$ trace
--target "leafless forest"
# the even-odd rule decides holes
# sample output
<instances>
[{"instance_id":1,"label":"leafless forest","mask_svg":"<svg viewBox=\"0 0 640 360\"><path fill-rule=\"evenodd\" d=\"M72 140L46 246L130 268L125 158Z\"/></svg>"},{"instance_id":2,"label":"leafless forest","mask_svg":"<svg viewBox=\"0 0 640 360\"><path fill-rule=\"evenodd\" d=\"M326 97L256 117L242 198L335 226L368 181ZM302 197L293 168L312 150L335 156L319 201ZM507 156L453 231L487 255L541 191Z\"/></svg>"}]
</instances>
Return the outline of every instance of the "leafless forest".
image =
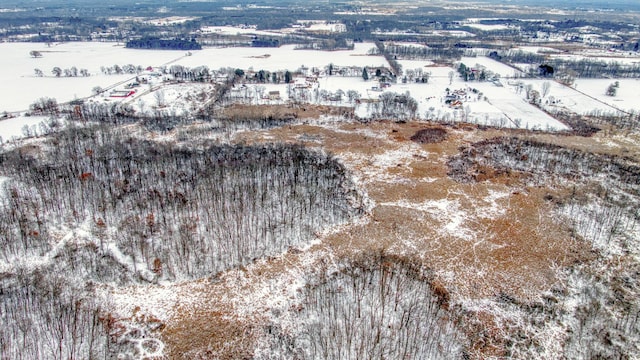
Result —
<instances>
[{"instance_id":1,"label":"leafless forest","mask_svg":"<svg viewBox=\"0 0 640 360\"><path fill-rule=\"evenodd\" d=\"M268 350L280 358L313 359L367 359L382 358L407 359L411 358L432 359L464 358L467 341L463 333L456 326L457 317L456 310L449 309L449 298L445 290L435 285L428 271L405 259L369 253L339 265L339 269L321 268L307 283L302 292L299 304L294 305L297 310L293 328L282 329L278 324L269 327L268 331L273 338L272 348Z\"/></svg>"},{"instance_id":2,"label":"leafless forest","mask_svg":"<svg viewBox=\"0 0 640 360\"><path fill-rule=\"evenodd\" d=\"M340 224L363 214L363 200L343 167L330 156L297 146L279 145L247 146L219 146L206 144L185 148L135 138L100 127L72 127L48 138L42 144L23 147L1 154L3 175L12 179L4 183L0 227L1 255L6 262L17 264L3 271L1 298L5 320L0 339L3 358L108 358L114 337L107 319L90 297L92 286L102 283L121 285L202 278L306 243L327 224Z\"/></svg>"}]
</instances>

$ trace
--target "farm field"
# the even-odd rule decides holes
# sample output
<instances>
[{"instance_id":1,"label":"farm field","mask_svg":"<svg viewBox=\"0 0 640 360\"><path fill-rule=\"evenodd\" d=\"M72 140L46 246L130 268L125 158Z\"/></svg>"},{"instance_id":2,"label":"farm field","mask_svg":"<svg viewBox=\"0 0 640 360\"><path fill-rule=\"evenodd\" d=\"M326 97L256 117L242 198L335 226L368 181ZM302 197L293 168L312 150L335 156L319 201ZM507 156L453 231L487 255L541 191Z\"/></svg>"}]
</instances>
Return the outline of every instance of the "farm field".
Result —
<instances>
[{"instance_id":1,"label":"farm field","mask_svg":"<svg viewBox=\"0 0 640 360\"><path fill-rule=\"evenodd\" d=\"M638 98L637 90L640 85L640 79L578 79L575 85L575 89L603 103L624 111L630 111L638 108ZM616 92L616 96L610 96L606 95L606 88L618 80L620 86Z\"/></svg>"},{"instance_id":2,"label":"farm field","mask_svg":"<svg viewBox=\"0 0 640 360\"><path fill-rule=\"evenodd\" d=\"M18 43L0 43L0 49L5 56L0 60L0 65L13 70L3 74L1 80L11 86L3 86L0 90L0 111L14 112L27 110L30 104L41 97L55 97L60 103L90 96L95 85L105 88L132 80L136 74L104 75L100 67L121 66L129 64L146 68L174 64L193 67L205 65L214 70L224 67L273 71L280 70L296 70L302 66L323 68L332 62L342 66L384 66L386 62L383 57L366 55L374 44L358 44L353 51L339 51L328 53L305 50L295 50L293 46L269 49L261 48L211 48L193 52L188 57L184 51L162 51L127 49L123 46L110 43L91 42L55 44L50 47L42 44ZM90 77L55 77L50 71L55 67L68 69L74 66L78 69L87 69ZM43 56L39 58L33 58L28 54L34 50L40 52ZM33 71L37 68L43 71L44 77L37 77Z\"/></svg>"},{"instance_id":3,"label":"farm field","mask_svg":"<svg viewBox=\"0 0 640 360\"><path fill-rule=\"evenodd\" d=\"M547 96L542 97L542 106L551 110L558 109L566 109L572 112L584 115L598 113L606 114L610 113L615 114L623 112L637 111L635 91L640 83L638 79L577 79L572 86L567 86L552 80L530 79L520 80L524 86L531 85L532 88L543 94L543 84L548 83L549 88ZM606 88L617 81L620 85L615 96L610 96L606 95ZM511 82L511 88L516 91L515 86L516 82Z\"/></svg>"},{"instance_id":4,"label":"farm field","mask_svg":"<svg viewBox=\"0 0 640 360\"><path fill-rule=\"evenodd\" d=\"M19 113L27 110L32 102L44 97L54 97L59 103L88 97L91 102L118 102L122 100L110 98L108 92L96 97L92 91L96 86L106 89L120 89L135 78L136 74L104 75L102 68L118 64L157 68L174 64L190 67L205 65L213 70L230 66L254 70L263 69L269 71L295 70L303 66L323 69L331 63L341 67L384 66L386 62L383 57L369 55L374 45L370 43L358 43L353 51L326 52L307 50L296 50L291 46L276 48L210 48L188 54L180 51L131 50L117 44L94 42L54 44L50 47L42 44L10 43L0 44L4 54L0 64L16 70L1 75L5 83L12 85L1 88L0 111ZM517 81L502 79L502 88L488 82L463 82L452 67L434 66L433 62L424 60L400 60L403 71L419 71L430 74L428 83L422 84L398 82L380 91L373 89L380 86L375 80L364 81L361 77L321 76L313 91L325 91L329 93L355 91L364 99L374 101L384 92L407 94L417 100L416 118L444 121L464 121L491 126L548 130L564 130L568 127L526 102L526 92L517 89ZM530 79L522 79L522 84L543 93L542 84L550 83L550 90L541 100L541 106L553 111L564 109L581 114L629 112L634 110L636 79L578 79L573 87L568 87L554 81ZM195 84L165 85L158 81L137 89L137 93L123 102L141 113L152 113L161 99L167 106L163 106L164 113L182 115L200 107L193 102L197 95L212 89ZM290 86L285 84L268 84L258 85L247 84L249 97L253 104L282 104L289 101ZM471 66L479 65L492 72L508 76L519 73L515 69L483 56L462 58L461 62ZM37 127L41 120L31 119L22 121L18 118L0 125L5 126L4 139L20 136L23 126ZM459 108L452 108L444 102L448 90L476 90L482 95L474 94ZM322 100L316 97L313 101L319 104L355 107L355 113L363 118L371 115L369 102L358 105L343 99L339 102ZM73 67L88 70L89 77L55 77L49 70L56 66L65 69ZM605 89L616 80L621 85L615 97L605 95ZM277 91L280 95L278 100L265 99L266 94ZM40 59L29 56L31 50L40 51L43 55ZM42 69L44 77L36 77L34 68ZM231 65L224 60L230 58L235 60Z\"/></svg>"},{"instance_id":5,"label":"farm field","mask_svg":"<svg viewBox=\"0 0 640 360\"><path fill-rule=\"evenodd\" d=\"M28 110L30 104L42 97L54 97L59 103L93 96L92 89L97 86L106 89L122 89L123 85L134 80L137 74L105 75L100 68L116 65L132 64L143 68L176 65L195 67L204 65L213 70L228 67L271 71L296 70L303 66L323 69L330 64L343 67L381 67L387 63L382 56L368 55L373 43L358 43L354 50L326 52L307 50L295 50L292 45L279 48L209 48L187 54L179 51L132 50L108 43L61 44L45 47L29 44L0 44L7 56L0 60L2 65L16 70L2 74L4 82L16 85L1 88L0 111L17 112ZM423 119L435 118L439 120L454 121L466 120L486 125L561 130L567 128L520 99L522 97L488 83L464 83L458 76L454 76L450 85L449 73L455 69L433 65L427 61L400 61L404 69L419 69L430 74L428 84L395 84L383 90L401 94L408 94L418 102L416 117ZM185 95L193 88L193 94L203 91L196 85L184 85L180 91L186 93L181 96L171 86L164 91L161 84L156 83L148 88L139 88L137 94L125 101L139 111L152 111L158 100L153 93L160 91L168 104L176 108L165 111L177 114L185 114L194 107L188 103L194 99ZM330 92L355 90L365 99L376 100L382 92L372 90L380 85L373 80L365 81L359 76L349 77L323 75L314 90L324 90ZM483 97L469 97L469 102L465 102L466 109L452 109L443 102L448 88L470 90L475 87L482 92ZM479 64L496 73L507 73L513 69L486 57L462 58L470 67ZM88 70L90 77L55 77L49 70L56 66L65 69L73 67ZM282 101L288 100L288 85L265 84L262 92L279 91ZM109 98L106 92L90 101L119 101ZM368 116L369 112L364 105L355 110L361 116ZM41 58L33 58L28 55L34 49L44 54ZM43 77L34 76L34 68L39 68L45 73ZM349 104L332 102L327 104L354 106ZM256 103L265 103L254 96ZM230 64L227 59L235 59Z\"/></svg>"}]
</instances>

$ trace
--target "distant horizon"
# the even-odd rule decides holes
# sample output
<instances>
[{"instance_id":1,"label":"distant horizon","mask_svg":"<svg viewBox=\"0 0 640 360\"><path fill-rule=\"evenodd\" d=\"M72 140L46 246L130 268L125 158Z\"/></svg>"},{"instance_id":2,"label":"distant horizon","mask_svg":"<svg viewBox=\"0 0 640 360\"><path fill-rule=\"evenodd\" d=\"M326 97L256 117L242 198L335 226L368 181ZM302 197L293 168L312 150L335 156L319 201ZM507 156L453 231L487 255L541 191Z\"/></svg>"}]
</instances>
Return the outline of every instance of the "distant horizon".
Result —
<instances>
[{"instance_id":1,"label":"distant horizon","mask_svg":"<svg viewBox=\"0 0 640 360\"><path fill-rule=\"evenodd\" d=\"M525 4L530 6L545 7L554 7L580 9L602 9L625 10L629 10L640 11L640 2L636 0L613 0L609 1L605 0L477 0L476 2L507 5L516 3L521 4Z\"/></svg>"},{"instance_id":2,"label":"distant horizon","mask_svg":"<svg viewBox=\"0 0 640 360\"><path fill-rule=\"evenodd\" d=\"M450 0L442 0L442 2L459 3L480 3L504 5L515 4L522 4L535 7L550 7L567 8L580 10L597 9L626 10L640 11L640 2L636 0L558 0L460 0L456 1ZM226 3L240 5L245 4L268 4L289 3L293 0L261 0L253 1L249 0L243 1L217 0L139 0L135 4L144 4L164 6L169 6L176 4L193 1L226 4ZM104 2L93 0L31 0L27 1L23 0L16 0L14 1L6 1L4 5L0 5L0 8L7 7L25 7L45 5L66 5L72 7L76 5L88 5L93 3L104 5ZM131 3L123 0L113 0L109 3L113 5L127 3ZM371 4L380 4L380 1L372 1Z\"/></svg>"},{"instance_id":3,"label":"distant horizon","mask_svg":"<svg viewBox=\"0 0 640 360\"><path fill-rule=\"evenodd\" d=\"M613 6L620 6L640 8L640 3L636 0L540 0L459 0L455 1L451 0L440 0L443 2L448 2L463 3L467 2L474 3L508 4L513 3L528 3L539 6L568 6L579 5L594 6L600 8L610 8ZM6 5L0 5L0 7L5 6L27 6L42 3L49 3L54 4L59 3L72 4L76 3L91 4L89 3L103 4L103 1L93 0L17 0L13 1L6 1ZM218 3L232 3L240 5L245 4L286 3L293 0L258 0L254 1L248 0L242 1L220 0L193 0L198 1ZM166 5L174 3L187 2L191 0L142 0L135 3ZM123 2L129 2L122 0L110 1L114 3ZM380 1L371 1L379 5Z\"/></svg>"}]
</instances>

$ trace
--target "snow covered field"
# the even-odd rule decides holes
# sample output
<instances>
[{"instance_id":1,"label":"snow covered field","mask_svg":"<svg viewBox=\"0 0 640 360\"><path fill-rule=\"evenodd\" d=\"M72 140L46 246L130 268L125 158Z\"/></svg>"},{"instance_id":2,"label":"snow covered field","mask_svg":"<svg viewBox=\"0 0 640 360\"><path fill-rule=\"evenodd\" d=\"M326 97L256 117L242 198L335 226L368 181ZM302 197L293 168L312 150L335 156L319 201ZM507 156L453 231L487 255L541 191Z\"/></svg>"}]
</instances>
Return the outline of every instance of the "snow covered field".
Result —
<instances>
[{"instance_id":1,"label":"snow covered field","mask_svg":"<svg viewBox=\"0 0 640 360\"><path fill-rule=\"evenodd\" d=\"M619 110L629 112L638 112L640 107L637 102L637 95L636 90L640 84L640 80L636 79L577 79L573 87L565 86L552 80L524 79L522 81L525 87L529 85L543 95L543 84L548 82L549 88L547 96L543 96L541 104L542 106L551 110L558 109L565 109L575 113L588 115L598 113L616 114ZM616 81L620 82L616 96L607 96L605 93L608 86Z\"/></svg>"},{"instance_id":2,"label":"snow covered field","mask_svg":"<svg viewBox=\"0 0 640 360\"><path fill-rule=\"evenodd\" d=\"M387 63L382 56L368 56L368 52L374 45L370 43L358 43L353 51L320 52L309 50L295 50L293 46L285 46L278 48L216 48L193 51L191 57L180 51L167 51L127 49L121 44L94 42L90 43L67 43L48 46L38 43L0 43L0 52L4 55L0 60L0 66L13 71L3 72L0 79L4 85L0 90L0 111L14 112L27 110L30 104L42 97L52 97L57 99L59 103L89 96L95 86L105 87L132 79L134 75L103 75L100 67L131 64L145 68L149 66L155 67L171 63L192 67L205 65L212 69L224 67L273 71L278 70L296 70L302 66L322 68L330 63L345 66L383 66ZM75 66L78 69L88 69L89 77L55 77L51 71L55 66L64 70ZM42 57L34 58L28 54L33 50L41 52ZM42 70L44 77L37 77L34 69Z\"/></svg>"},{"instance_id":3,"label":"snow covered field","mask_svg":"<svg viewBox=\"0 0 640 360\"><path fill-rule=\"evenodd\" d=\"M601 102L608 104L622 110L633 110L637 112L640 110L640 104L638 104L638 89L640 85L640 79L622 79L618 80L614 79L578 79L575 85L575 89L594 98ZM619 81L619 87L615 96L607 96L606 91L607 87L616 81Z\"/></svg>"},{"instance_id":4,"label":"snow covered field","mask_svg":"<svg viewBox=\"0 0 640 360\"><path fill-rule=\"evenodd\" d=\"M504 30L509 29L509 26L502 24L491 24L493 25L487 24L472 23L470 24L466 24L466 26L480 30L485 31L493 31Z\"/></svg>"},{"instance_id":5,"label":"snow covered field","mask_svg":"<svg viewBox=\"0 0 640 360\"><path fill-rule=\"evenodd\" d=\"M3 85L0 89L0 112L5 111L13 112L27 110L30 104L39 98L46 97L56 98L59 103L91 95L95 86L104 87L131 79L133 75L104 75L101 71L102 66L108 67L116 64L120 66L128 64L147 66L158 66L185 55L181 52L140 50L126 49L113 43L96 43L66 43L49 47L41 43L0 43L0 51L3 55L0 59L0 66L11 71L3 72L0 76ZM67 69L75 66L78 70L87 69L90 76L86 77L55 77L52 73L53 68ZM39 51L43 57L35 58L30 56L30 51ZM34 69L38 68L43 72L44 77L37 77Z\"/></svg>"},{"instance_id":6,"label":"snow covered field","mask_svg":"<svg viewBox=\"0 0 640 360\"><path fill-rule=\"evenodd\" d=\"M302 66L323 68L330 63L340 66L386 66L385 57L368 55L368 51L376 46L371 43L356 43L354 50L343 50L326 52L311 50L296 50L294 45L287 45L276 48L257 48L245 47L204 49L194 52L192 56L179 60L179 64L191 67L205 65L212 69L218 69L222 67L231 67L235 68L272 71L281 70L296 70Z\"/></svg>"},{"instance_id":7,"label":"snow covered field","mask_svg":"<svg viewBox=\"0 0 640 360\"><path fill-rule=\"evenodd\" d=\"M508 87L496 87L492 84L484 82L477 84L477 88L483 92L488 98L488 102L497 108L502 113L503 117L498 126L503 123L508 127L545 130L568 130L567 126L559 122L549 115L538 108L530 104L520 95L516 93L514 88ZM495 124L489 123L488 125L497 125Z\"/></svg>"},{"instance_id":8,"label":"snow covered field","mask_svg":"<svg viewBox=\"0 0 640 360\"><path fill-rule=\"evenodd\" d=\"M521 71L515 69L503 63L497 61L485 56L479 56L477 57L462 57L461 62L465 64L468 67L476 67L476 65L482 66L494 73L498 74L503 77L510 77L516 75L520 75Z\"/></svg>"},{"instance_id":9,"label":"snow covered field","mask_svg":"<svg viewBox=\"0 0 640 360\"><path fill-rule=\"evenodd\" d=\"M223 26L207 26L200 29L200 32L204 34L234 35L256 35L271 36L280 37L285 35L282 32L272 31L261 31L257 30L253 27L245 27Z\"/></svg>"},{"instance_id":10,"label":"snow covered field","mask_svg":"<svg viewBox=\"0 0 640 360\"><path fill-rule=\"evenodd\" d=\"M41 133L41 124L47 124L48 122L46 117L38 116L27 117L22 116L0 121L0 136L3 142L8 141L14 138L21 138L25 136L25 130L28 129L29 133Z\"/></svg>"},{"instance_id":11,"label":"snow covered field","mask_svg":"<svg viewBox=\"0 0 640 360\"><path fill-rule=\"evenodd\" d=\"M374 43L356 43L354 50L325 52L310 50L297 50L291 45L274 48L211 48L191 52L126 49L122 44L92 42L45 45L36 43L0 43L0 50L4 55L0 60L0 65L12 70L3 73L0 77L5 85L0 90L0 111L19 113L28 110L30 104L42 97L53 97L60 103L91 96L93 87L109 88L125 84L134 78L136 74L104 75L102 67L131 64L142 68L176 64L192 68L204 65L213 70L230 67L258 71L296 70L303 67L324 69L330 63L336 66L373 67L389 66L381 55L369 55ZM418 103L417 118L445 121L467 121L494 126L563 130L565 126L526 101L524 93L504 79L520 71L484 56L462 58L461 62L470 67L480 66L503 77L504 88L489 82L462 82L454 68L438 66L427 60L416 61L400 60L404 72L417 69L430 76L427 84L399 81L383 90L412 96ZM638 88L639 80L621 79L617 97L605 96L605 88L615 80L583 80L576 81L575 89L565 87L551 80L549 92L542 99L541 106L563 107L577 113L592 113L598 111L632 110L636 107L633 89ZM159 106L174 114L186 114L196 109L192 102L198 99L198 95L212 89L195 84L166 86L156 81L152 87L140 87L136 96L126 100L137 112L148 112ZM381 93L378 82L372 79L366 81L359 77L323 76L313 90L331 92L355 90L368 101L355 110L358 115L366 116L370 101L375 102ZM284 84L247 85L248 90L254 97L253 104L286 102L289 98L289 87ZM0 135L5 139L21 135L24 124L36 127L42 119L18 118L0 122ZM90 76L56 77L52 72L53 67L86 69ZM468 93L459 106L452 107L444 102L449 91L462 90ZM523 82L542 94L543 80L530 79ZM326 104L353 106L353 102L318 101L316 96L314 101ZM266 95L271 91L279 91L280 99L268 101ZM103 95L92 101L118 101ZM41 52L42 57L35 58L29 55L32 50ZM38 77L33 69L41 69L44 76Z\"/></svg>"},{"instance_id":12,"label":"snow covered field","mask_svg":"<svg viewBox=\"0 0 640 360\"><path fill-rule=\"evenodd\" d=\"M586 53L572 54L566 54L552 55L555 57L566 60L574 61L587 60L594 61L598 61L606 63L617 63L627 65L636 65L640 62L640 58L635 55L631 56L625 56L621 53L602 53L584 52Z\"/></svg>"}]
</instances>

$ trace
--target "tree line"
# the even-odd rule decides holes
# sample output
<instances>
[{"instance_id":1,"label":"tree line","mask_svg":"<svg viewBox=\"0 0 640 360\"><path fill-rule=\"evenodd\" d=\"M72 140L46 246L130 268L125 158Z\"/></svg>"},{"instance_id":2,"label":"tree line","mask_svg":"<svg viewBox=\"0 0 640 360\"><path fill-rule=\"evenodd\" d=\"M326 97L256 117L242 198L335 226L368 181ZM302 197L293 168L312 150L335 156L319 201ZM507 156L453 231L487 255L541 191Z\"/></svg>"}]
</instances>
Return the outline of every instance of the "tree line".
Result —
<instances>
[{"instance_id":1,"label":"tree line","mask_svg":"<svg viewBox=\"0 0 640 360\"><path fill-rule=\"evenodd\" d=\"M449 61L451 62L460 60L464 53L464 50L456 47L446 46L422 45L422 43L418 43L414 46L408 45L403 45L391 43L385 43L385 51L394 57L406 60L430 60Z\"/></svg>"},{"instance_id":2,"label":"tree line","mask_svg":"<svg viewBox=\"0 0 640 360\"><path fill-rule=\"evenodd\" d=\"M589 78L635 78L640 76L640 65L636 64L625 64L615 61L606 61L599 59L591 59L587 58L577 59L569 59L545 55L519 50L510 50L506 51L498 51L491 57L512 65L525 63L551 66L555 71L555 75L569 74L574 77ZM537 69L531 67L532 71L529 75L533 76L537 75Z\"/></svg>"},{"instance_id":3,"label":"tree line","mask_svg":"<svg viewBox=\"0 0 640 360\"><path fill-rule=\"evenodd\" d=\"M56 66L51 69L51 74L56 77L60 77L64 74L64 77L79 77L77 76L87 77L91 75L88 70L84 68L79 69L73 65L71 68L65 68L63 69ZM44 77L44 72L40 69L35 67L34 71L35 77Z\"/></svg>"},{"instance_id":4,"label":"tree line","mask_svg":"<svg viewBox=\"0 0 640 360\"><path fill-rule=\"evenodd\" d=\"M138 49L173 50L201 50L202 48L200 44L194 39L165 39L144 37L140 39L134 39L127 41L126 46L127 48Z\"/></svg>"},{"instance_id":5,"label":"tree line","mask_svg":"<svg viewBox=\"0 0 640 360\"><path fill-rule=\"evenodd\" d=\"M7 178L0 191L0 262L5 270L0 281L0 306L4 323L0 331L0 357L20 359L49 358L55 359L78 358L108 359L117 355L136 352L135 336L149 337L153 329L125 331L106 314L108 304L95 299L94 286L101 283L120 285L200 278L308 243L317 232L331 225L347 222L364 214L364 200L344 167L332 156L293 145L222 146L204 143L188 147L174 146L133 138L120 129L96 125L76 126L72 124L43 140L37 153L28 145L0 153L0 175ZM37 259L38 265L28 267L29 259Z\"/></svg>"},{"instance_id":6,"label":"tree line","mask_svg":"<svg viewBox=\"0 0 640 360\"><path fill-rule=\"evenodd\" d=\"M117 260L113 245L136 267L143 266L143 271L134 274L133 278L162 264L163 272L156 274L158 279L197 278L249 262L258 257L278 253L308 240L312 234L328 225L348 221L363 212L362 197L351 182L345 169L332 157L296 146L275 145L253 147L209 146L199 149L173 148L147 141L140 141L117 136L110 132L75 127L53 135L51 148L43 160L37 160L18 150L2 154L3 175L13 179L6 184L8 194L2 211L1 257L7 260L51 250L51 230L61 219L75 226L88 221L96 239L100 239L95 252ZM87 271L99 277L102 256L87 265Z\"/></svg>"}]
</instances>

